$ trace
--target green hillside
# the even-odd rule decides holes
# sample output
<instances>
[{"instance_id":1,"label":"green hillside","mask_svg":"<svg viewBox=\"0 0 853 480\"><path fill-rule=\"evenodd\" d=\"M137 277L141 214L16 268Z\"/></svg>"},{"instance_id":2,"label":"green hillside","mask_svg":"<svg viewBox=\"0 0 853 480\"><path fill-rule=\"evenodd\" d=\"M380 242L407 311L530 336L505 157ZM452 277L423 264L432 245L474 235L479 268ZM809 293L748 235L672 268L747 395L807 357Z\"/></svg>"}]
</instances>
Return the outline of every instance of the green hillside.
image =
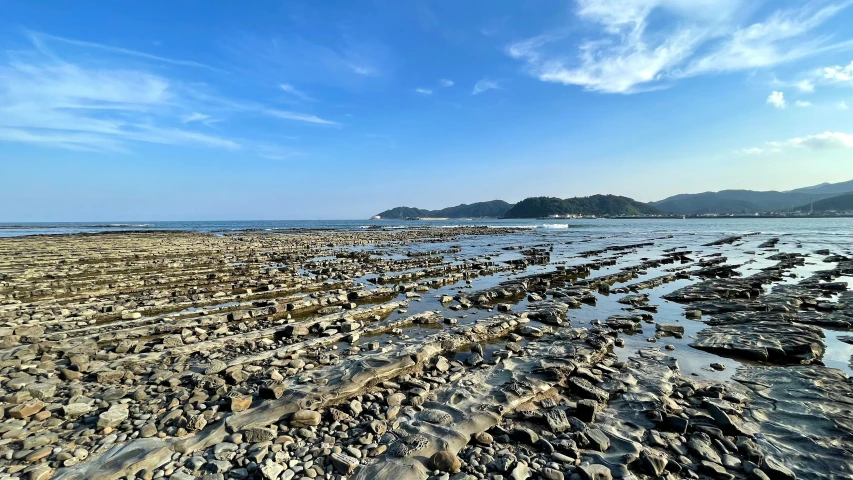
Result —
<instances>
[{"instance_id":1,"label":"green hillside","mask_svg":"<svg viewBox=\"0 0 853 480\"><path fill-rule=\"evenodd\" d=\"M853 211L853 192L817 201L812 204L808 204L799 206L794 210L807 212L813 209L814 212L839 211Z\"/></svg>"},{"instance_id":2,"label":"green hillside","mask_svg":"<svg viewBox=\"0 0 853 480\"><path fill-rule=\"evenodd\" d=\"M712 214L749 214L758 212L777 211L787 211L796 206L815 200L819 200L833 196L833 194L821 193L806 193L799 191L783 192L771 191L725 190L717 192L708 192L696 194L682 194L673 196L660 201L650 203L663 212L667 213L693 215Z\"/></svg>"},{"instance_id":3,"label":"green hillside","mask_svg":"<svg viewBox=\"0 0 853 480\"><path fill-rule=\"evenodd\" d=\"M589 197L578 197L566 199L561 199L553 197L531 197L520 202L505 214L505 218L531 218L546 217L552 215L589 215L602 216L625 215L652 215L660 213L655 207L634 200L626 197L611 195L594 195Z\"/></svg>"},{"instance_id":4,"label":"green hillside","mask_svg":"<svg viewBox=\"0 0 853 480\"><path fill-rule=\"evenodd\" d=\"M472 218L493 217L498 218L503 217L513 205L501 200L492 200L494 201L480 202L469 204L463 204L438 210L430 210L407 207L397 207L377 214L384 219L402 219L414 217L466 218Z\"/></svg>"}]
</instances>

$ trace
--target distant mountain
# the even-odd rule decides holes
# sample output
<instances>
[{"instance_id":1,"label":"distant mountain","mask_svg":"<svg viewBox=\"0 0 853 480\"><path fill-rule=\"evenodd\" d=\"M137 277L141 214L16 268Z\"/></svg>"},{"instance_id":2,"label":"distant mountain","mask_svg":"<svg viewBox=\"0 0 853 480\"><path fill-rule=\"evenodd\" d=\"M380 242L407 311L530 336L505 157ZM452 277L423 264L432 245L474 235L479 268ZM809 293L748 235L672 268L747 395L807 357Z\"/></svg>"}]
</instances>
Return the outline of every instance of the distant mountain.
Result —
<instances>
[{"instance_id":1,"label":"distant mountain","mask_svg":"<svg viewBox=\"0 0 853 480\"><path fill-rule=\"evenodd\" d=\"M460 218L502 217L511 209L513 205L501 200L492 200L494 201L480 202L469 204L463 204L438 210L430 210L407 207L397 207L377 214L383 219L401 219L417 217Z\"/></svg>"},{"instance_id":2,"label":"distant mountain","mask_svg":"<svg viewBox=\"0 0 853 480\"><path fill-rule=\"evenodd\" d=\"M830 183L823 183L818 185L791 190L790 192L796 192L814 194L833 194L838 195L853 192L853 180L832 184Z\"/></svg>"},{"instance_id":3,"label":"distant mountain","mask_svg":"<svg viewBox=\"0 0 853 480\"><path fill-rule=\"evenodd\" d=\"M564 199L549 197L530 197L515 205L499 200L460 205L439 210L430 210L407 207L399 207L379 213L382 219L403 219L413 217L470 218L492 217L499 218L533 218L567 214L604 216L611 215L644 215L665 214L688 215L719 214L749 214L765 212L784 212L792 209L808 210L804 207L814 201L817 212L819 207L826 210L848 210L842 194L853 193L853 181L821 184L782 192L776 191L727 190L694 194L680 194L658 201L645 204L626 197L610 195L597 195ZM820 203L833 197L839 197L835 203Z\"/></svg>"},{"instance_id":4,"label":"distant mountain","mask_svg":"<svg viewBox=\"0 0 853 480\"><path fill-rule=\"evenodd\" d=\"M853 211L853 192L841 195L832 197L817 201L812 204L806 204L796 208L797 211L809 211L813 209L814 212L839 211Z\"/></svg>"},{"instance_id":5,"label":"distant mountain","mask_svg":"<svg viewBox=\"0 0 853 480\"><path fill-rule=\"evenodd\" d=\"M622 215L650 215L660 213L655 207L624 197L612 195L594 195L589 197L580 197L565 199L561 199L553 197L534 197L525 199L517 204L505 214L505 218L531 218L546 217L552 215L594 215L599 216Z\"/></svg>"},{"instance_id":6,"label":"distant mountain","mask_svg":"<svg viewBox=\"0 0 853 480\"><path fill-rule=\"evenodd\" d=\"M787 192L767 191L763 192L746 190L726 190L718 192L708 192L696 194L682 194L673 196L650 204L665 213L688 215L715 214L747 214L770 211L787 211L794 207L833 196L829 193L793 191Z\"/></svg>"}]
</instances>

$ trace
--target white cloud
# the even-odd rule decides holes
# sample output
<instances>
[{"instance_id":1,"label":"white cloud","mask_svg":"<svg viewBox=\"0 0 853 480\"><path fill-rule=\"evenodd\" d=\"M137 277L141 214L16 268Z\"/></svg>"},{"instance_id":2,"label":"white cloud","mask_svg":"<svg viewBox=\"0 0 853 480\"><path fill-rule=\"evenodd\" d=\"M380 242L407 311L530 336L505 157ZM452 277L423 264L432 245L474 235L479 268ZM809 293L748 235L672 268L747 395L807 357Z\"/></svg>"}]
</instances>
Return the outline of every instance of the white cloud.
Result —
<instances>
[{"instance_id":1,"label":"white cloud","mask_svg":"<svg viewBox=\"0 0 853 480\"><path fill-rule=\"evenodd\" d=\"M849 108L845 101L841 101L838 105L837 107L842 110L846 110Z\"/></svg>"},{"instance_id":2,"label":"white cloud","mask_svg":"<svg viewBox=\"0 0 853 480\"><path fill-rule=\"evenodd\" d=\"M83 66L51 58L37 56L26 61L19 59L0 66L0 126L3 130L0 140L39 144L79 150L112 151L129 151L126 141L179 145L192 145L216 148L237 149L241 146L235 141L181 129L169 123L168 119L200 120L199 114L191 112L177 112L182 101L179 87L164 77L142 71Z\"/></svg>"},{"instance_id":3,"label":"white cloud","mask_svg":"<svg viewBox=\"0 0 853 480\"><path fill-rule=\"evenodd\" d=\"M287 83L283 83L279 85L279 86L283 91L298 98L302 100L311 102L316 101L312 97L303 92L292 85Z\"/></svg>"},{"instance_id":4,"label":"white cloud","mask_svg":"<svg viewBox=\"0 0 853 480\"><path fill-rule=\"evenodd\" d=\"M439 79L439 83L442 87L446 87L445 88L453 86L455 83L454 81L447 79L441 79L440 81Z\"/></svg>"},{"instance_id":5,"label":"white cloud","mask_svg":"<svg viewBox=\"0 0 853 480\"><path fill-rule=\"evenodd\" d=\"M789 85L795 86L803 92L810 93L815 90L816 85L827 86L853 86L853 61L849 65L845 66L838 65L820 68L801 73L799 76L800 80ZM782 81L777 83L784 84Z\"/></svg>"},{"instance_id":6,"label":"white cloud","mask_svg":"<svg viewBox=\"0 0 853 480\"><path fill-rule=\"evenodd\" d=\"M286 160L304 155L302 153L288 148L272 144L262 143L256 146L256 154L260 157L273 160Z\"/></svg>"},{"instance_id":7,"label":"white cloud","mask_svg":"<svg viewBox=\"0 0 853 480\"><path fill-rule=\"evenodd\" d=\"M494 89L501 89L500 85L495 81L484 78L477 82L474 86L472 91L472 95L477 95L486 91Z\"/></svg>"},{"instance_id":8,"label":"white cloud","mask_svg":"<svg viewBox=\"0 0 853 480\"><path fill-rule=\"evenodd\" d=\"M810 107L814 104L810 103L812 102L806 101L797 100L794 104L798 107L805 108Z\"/></svg>"},{"instance_id":9,"label":"white cloud","mask_svg":"<svg viewBox=\"0 0 853 480\"><path fill-rule=\"evenodd\" d=\"M849 148L853 148L853 135L839 132L826 132L824 133L791 139L783 144L793 146L801 146L816 150L829 150Z\"/></svg>"},{"instance_id":10,"label":"white cloud","mask_svg":"<svg viewBox=\"0 0 853 480\"><path fill-rule=\"evenodd\" d=\"M283 119L299 121L309 123L324 125L329 125L333 126L340 125L339 123L321 118L314 115L296 112L270 109L265 111L270 115Z\"/></svg>"},{"instance_id":11,"label":"white cloud","mask_svg":"<svg viewBox=\"0 0 853 480\"><path fill-rule=\"evenodd\" d=\"M576 0L576 16L587 25L597 29L597 33L575 44L573 36L560 32L542 35L514 43L506 47L508 55L523 62L525 70L542 81L581 86L587 90L611 93L629 93L667 87L671 82L692 76L720 72L739 71L776 65L840 46L845 43L829 44L829 37L812 35L813 31L844 8L848 2L817 7L813 1L788 10L777 10L762 18L745 23L757 10L751 0Z\"/></svg>"},{"instance_id":12,"label":"white cloud","mask_svg":"<svg viewBox=\"0 0 853 480\"><path fill-rule=\"evenodd\" d=\"M373 76L378 75L378 72L372 67L368 65L362 65L358 64L348 63L347 66L355 73L359 75L366 76Z\"/></svg>"},{"instance_id":13,"label":"white cloud","mask_svg":"<svg viewBox=\"0 0 853 480\"><path fill-rule=\"evenodd\" d=\"M752 147L750 148L746 148L736 151L736 153L746 155L761 155L767 153L767 151L761 148L756 147Z\"/></svg>"},{"instance_id":14,"label":"white cloud","mask_svg":"<svg viewBox=\"0 0 853 480\"><path fill-rule=\"evenodd\" d=\"M853 85L853 61L848 66L838 66L826 67L822 69L823 79L835 83L848 83Z\"/></svg>"},{"instance_id":15,"label":"white cloud","mask_svg":"<svg viewBox=\"0 0 853 480\"><path fill-rule=\"evenodd\" d=\"M415 92L424 95L432 95L433 91L431 89L421 88L420 87L415 89Z\"/></svg>"},{"instance_id":16,"label":"white cloud","mask_svg":"<svg viewBox=\"0 0 853 480\"><path fill-rule=\"evenodd\" d=\"M780 91L774 91L767 97L766 103L771 105L779 109L784 109L787 105L787 104L784 98L784 93Z\"/></svg>"},{"instance_id":17,"label":"white cloud","mask_svg":"<svg viewBox=\"0 0 853 480\"><path fill-rule=\"evenodd\" d=\"M26 143L65 149L107 152L133 152L135 142L226 149L256 149L257 140L235 139L195 131L192 126L209 126L230 116L267 116L319 125L338 125L338 123L312 114L278 110L254 103L217 96L204 84L167 77L174 67L194 67L193 62L177 61L137 52L40 34L29 36L34 45L28 50L0 51L0 142ZM65 60L70 45L75 61ZM291 89L290 94L299 95L299 90Z\"/></svg>"},{"instance_id":18,"label":"white cloud","mask_svg":"<svg viewBox=\"0 0 853 480\"><path fill-rule=\"evenodd\" d=\"M806 93L810 93L814 91L815 87L814 83L810 80L806 79L798 82L794 85L797 88L801 91Z\"/></svg>"},{"instance_id":19,"label":"white cloud","mask_svg":"<svg viewBox=\"0 0 853 480\"><path fill-rule=\"evenodd\" d=\"M756 155L768 153L777 153L794 148L803 148L820 151L846 149L853 149L853 134L848 134L840 132L832 132L828 131L823 133L793 138L783 141L778 141L766 142L766 146L762 148L756 147L739 150L737 153L751 155Z\"/></svg>"},{"instance_id":20,"label":"white cloud","mask_svg":"<svg viewBox=\"0 0 853 480\"><path fill-rule=\"evenodd\" d=\"M210 118L209 116L201 113L194 112L194 113L183 115L181 117L181 123L189 123L197 121L203 121Z\"/></svg>"}]
</instances>

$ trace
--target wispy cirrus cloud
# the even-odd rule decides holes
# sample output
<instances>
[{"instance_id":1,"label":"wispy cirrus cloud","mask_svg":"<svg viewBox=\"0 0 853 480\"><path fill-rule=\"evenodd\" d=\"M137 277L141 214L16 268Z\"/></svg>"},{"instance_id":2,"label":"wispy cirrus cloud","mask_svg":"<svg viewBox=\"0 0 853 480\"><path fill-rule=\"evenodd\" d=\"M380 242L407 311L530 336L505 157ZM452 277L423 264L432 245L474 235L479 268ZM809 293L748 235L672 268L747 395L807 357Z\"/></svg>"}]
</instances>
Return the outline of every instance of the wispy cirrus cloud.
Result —
<instances>
[{"instance_id":1,"label":"wispy cirrus cloud","mask_svg":"<svg viewBox=\"0 0 853 480\"><path fill-rule=\"evenodd\" d=\"M440 86L444 87L445 88L452 87L455 83L455 82L449 79L440 79L439 82Z\"/></svg>"},{"instance_id":2,"label":"wispy cirrus cloud","mask_svg":"<svg viewBox=\"0 0 853 480\"><path fill-rule=\"evenodd\" d=\"M175 59L129 49L97 43L67 38L34 31L27 31L28 35L33 44L44 53L46 49L45 42L54 42L81 47L88 49L94 49L121 55L141 58L174 65L205 69L220 72L225 72L222 70L199 62L187 60Z\"/></svg>"},{"instance_id":3,"label":"wispy cirrus cloud","mask_svg":"<svg viewBox=\"0 0 853 480\"><path fill-rule=\"evenodd\" d=\"M555 31L510 44L505 50L509 56L522 62L527 73L543 81L583 87L587 90L608 93L631 93L663 88L680 79L712 73L739 71L773 66L829 50L853 46L851 39L839 40L815 33L816 29L851 4L848 0L833 3L817 0L786 9L776 9L761 18L754 18L755 4L748 0L576 0L574 13L578 20L597 31L593 36L580 40L565 31Z\"/></svg>"},{"instance_id":4,"label":"wispy cirrus cloud","mask_svg":"<svg viewBox=\"0 0 853 480\"><path fill-rule=\"evenodd\" d=\"M204 121L210 118L211 116L195 112L181 116L181 122L186 124L187 123L195 122L200 121Z\"/></svg>"},{"instance_id":5,"label":"wispy cirrus cloud","mask_svg":"<svg viewBox=\"0 0 853 480\"><path fill-rule=\"evenodd\" d=\"M498 89L502 89L498 82L487 78L477 81L472 90L472 95L477 95L490 90Z\"/></svg>"},{"instance_id":6,"label":"wispy cirrus cloud","mask_svg":"<svg viewBox=\"0 0 853 480\"><path fill-rule=\"evenodd\" d=\"M423 95L431 95L433 94L433 90L425 88L419 87L415 89L415 92L420 94Z\"/></svg>"},{"instance_id":7,"label":"wispy cirrus cloud","mask_svg":"<svg viewBox=\"0 0 853 480\"><path fill-rule=\"evenodd\" d=\"M288 81L298 84L308 84L332 86L339 88L352 89L386 75L389 68L389 50L380 42L356 39L344 34L330 36L334 38L323 42L297 35L264 36L247 34L238 37L221 46L228 53L234 70L248 77L279 80L282 72L287 72Z\"/></svg>"},{"instance_id":8,"label":"wispy cirrus cloud","mask_svg":"<svg viewBox=\"0 0 853 480\"><path fill-rule=\"evenodd\" d=\"M55 142L60 147L92 150L103 149L114 151L125 150L127 141L182 145L192 145L233 149L240 148L238 142L203 133L184 130L175 125L158 124L157 120L163 117L179 118L179 90L167 79L161 76L140 71L90 67L54 60L30 60L16 59L0 67L0 127L5 129L3 140L48 145Z\"/></svg>"},{"instance_id":9,"label":"wispy cirrus cloud","mask_svg":"<svg viewBox=\"0 0 853 480\"><path fill-rule=\"evenodd\" d=\"M284 111L272 109L264 111L269 115L283 119L322 125L336 126L340 125L340 123L318 117L314 115L289 111Z\"/></svg>"},{"instance_id":10,"label":"wispy cirrus cloud","mask_svg":"<svg viewBox=\"0 0 853 480\"><path fill-rule=\"evenodd\" d=\"M290 148L275 144L261 143L256 147L257 155L263 158L274 160L289 160L294 158L303 156L303 153Z\"/></svg>"},{"instance_id":11,"label":"wispy cirrus cloud","mask_svg":"<svg viewBox=\"0 0 853 480\"><path fill-rule=\"evenodd\" d=\"M307 94L298 89L292 85L287 83L283 83L279 85L280 89L289 94L301 100L311 102L317 101Z\"/></svg>"},{"instance_id":12,"label":"wispy cirrus cloud","mask_svg":"<svg viewBox=\"0 0 853 480\"><path fill-rule=\"evenodd\" d=\"M0 142L25 143L64 149L127 153L133 151L137 143L171 145L260 152L259 141L211 131L212 123L224 121L226 116L263 116L319 125L339 125L313 114L277 110L252 102L231 99L198 89L198 84L177 79L182 77L163 65L186 69L202 68L194 62L170 59L125 49L41 34L30 34L32 49L0 51ZM77 55L66 55L61 47L72 45ZM125 62L127 56L146 61Z\"/></svg>"}]
</instances>

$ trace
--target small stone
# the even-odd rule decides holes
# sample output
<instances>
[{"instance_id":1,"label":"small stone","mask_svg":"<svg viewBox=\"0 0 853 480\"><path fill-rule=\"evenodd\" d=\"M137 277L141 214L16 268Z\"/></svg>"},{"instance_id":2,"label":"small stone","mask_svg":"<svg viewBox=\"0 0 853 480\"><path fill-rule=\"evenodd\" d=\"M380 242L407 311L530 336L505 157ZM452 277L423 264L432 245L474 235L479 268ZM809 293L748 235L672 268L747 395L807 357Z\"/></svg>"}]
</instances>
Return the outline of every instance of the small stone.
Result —
<instances>
[{"instance_id":1,"label":"small stone","mask_svg":"<svg viewBox=\"0 0 853 480\"><path fill-rule=\"evenodd\" d=\"M612 475L610 470L606 466L598 464L593 464L589 465L581 465L578 469L581 479L586 480L612 480Z\"/></svg>"},{"instance_id":2,"label":"small stone","mask_svg":"<svg viewBox=\"0 0 853 480\"><path fill-rule=\"evenodd\" d=\"M251 406L252 400L252 396L243 395L238 396L230 398L230 408L232 412L239 412L247 410Z\"/></svg>"},{"instance_id":3,"label":"small stone","mask_svg":"<svg viewBox=\"0 0 853 480\"><path fill-rule=\"evenodd\" d=\"M443 450L434 454L430 459L430 464L431 468L445 472L451 473L455 473L459 471L461 467L461 462L455 454L447 450Z\"/></svg>"},{"instance_id":4,"label":"small stone","mask_svg":"<svg viewBox=\"0 0 853 480\"><path fill-rule=\"evenodd\" d=\"M592 448L601 452L605 452L610 446L610 441L608 437L600 430L596 428L591 428L586 431L585 434L589 439L591 443L591 448Z\"/></svg>"},{"instance_id":5,"label":"small stone","mask_svg":"<svg viewBox=\"0 0 853 480\"><path fill-rule=\"evenodd\" d=\"M652 450L648 448L644 448L640 453L640 460L643 467L647 472L655 476L661 476L665 470L668 462L668 460L666 456L658 452Z\"/></svg>"},{"instance_id":6,"label":"small stone","mask_svg":"<svg viewBox=\"0 0 853 480\"><path fill-rule=\"evenodd\" d=\"M140 430L140 437L144 438L148 438L153 436L157 434L157 426L153 423L146 423Z\"/></svg>"},{"instance_id":7,"label":"small stone","mask_svg":"<svg viewBox=\"0 0 853 480\"><path fill-rule=\"evenodd\" d=\"M313 426L319 425L321 421L321 416L320 412L309 410L300 410L293 413L288 424L292 427L297 428Z\"/></svg>"},{"instance_id":8,"label":"small stone","mask_svg":"<svg viewBox=\"0 0 853 480\"><path fill-rule=\"evenodd\" d=\"M474 441L482 445L491 445L493 441L493 436L486 432L480 432L474 435Z\"/></svg>"},{"instance_id":9,"label":"small stone","mask_svg":"<svg viewBox=\"0 0 853 480\"><path fill-rule=\"evenodd\" d=\"M330 455L333 466L341 474L347 476L352 474L358 466L359 464L357 459L345 454L339 453L334 453Z\"/></svg>"},{"instance_id":10,"label":"small stone","mask_svg":"<svg viewBox=\"0 0 853 480\"><path fill-rule=\"evenodd\" d=\"M261 442L270 441L276 436L274 431L268 428L258 427L250 427L250 428L243 430L244 440L248 443L257 443Z\"/></svg>"},{"instance_id":11,"label":"small stone","mask_svg":"<svg viewBox=\"0 0 853 480\"><path fill-rule=\"evenodd\" d=\"M588 399L577 401L577 407L575 411L575 416L582 421L589 423L593 421L598 410L599 406L597 401Z\"/></svg>"},{"instance_id":12,"label":"small stone","mask_svg":"<svg viewBox=\"0 0 853 480\"><path fill-rule=\"evenodd\" d=\"M13 407L7 411L8 416L15 419L25 419L41 411L44 407L44 403L37 399L33 399Z\"/></svg>"},{"instance_id":13,"label":"small stone","mask_svg":"<svg viewBox=\"0 0 853 480\"><path fill-rule=\"evenodd\" d=\"M108 410L100 414L98 418L97 425L98 429L114 428L121 424L124 421L128 419L129 413L127 409L120 406L113 406Z\"/></svg>"},{"instance_id":14,"label":"small stone","mask_svg":"<svg viewBox=\"0 0 853 480\"><path fill-rule=\"evenodd\" d=\"M795 480L796 478L795 474L787 467L778 461L771 457L766 457L763 465L761 466L761 470L772 480Z\"/></svg>"}]
</instances>

